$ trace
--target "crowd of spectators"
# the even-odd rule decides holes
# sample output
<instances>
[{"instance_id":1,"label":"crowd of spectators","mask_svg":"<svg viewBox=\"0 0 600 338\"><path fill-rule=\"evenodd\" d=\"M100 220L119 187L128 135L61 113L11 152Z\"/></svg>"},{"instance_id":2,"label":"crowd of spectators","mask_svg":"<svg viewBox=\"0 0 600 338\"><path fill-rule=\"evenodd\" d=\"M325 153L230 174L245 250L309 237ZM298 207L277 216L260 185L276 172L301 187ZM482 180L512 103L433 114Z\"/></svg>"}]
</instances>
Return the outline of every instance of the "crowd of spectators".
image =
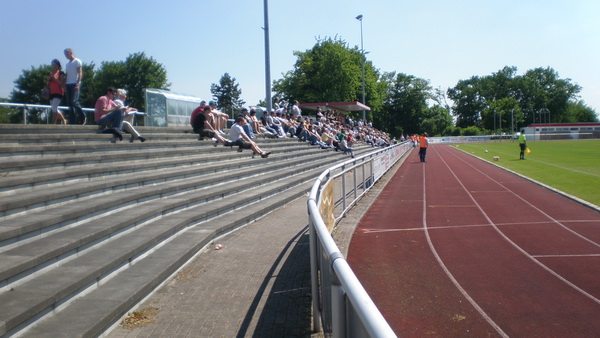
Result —
<instances>
[{"instance_id":1,"label":"crowd of spectators","mask_svg":"<svg viewBox=\"0 0 600 338\"><path fill-rule=\"evenodd\" d=\"M257 118L257 112L254 107L249 110L245 108L235 117L236 125L236 140L226 140L218 135L217 125L214 121L216 117L209 118L212 123L207 122L206 119L196 119L198 111L206 105L205 101L192 113L191 122L195 133L199 134L201 139L205 136L212 137L216 144L220 142L229 145L242 139L246 144L252 141L254 153L264 155L263 151L257 148L253 140L258 137L273 138L294 138L301 142L305 142L314 146L318 146L322 149L332 149L348 154L353 157L353 146L359 142L363 142L373 147L385 147L397 142L390 135L374 128L370 122L362 120L353 121L348 115L332 110L323 111L317 108L316 114L311 117L303 115L297 100L291 105L275 100L272 113L265 112L261 118Z\"/></svg>"}]
</instances>

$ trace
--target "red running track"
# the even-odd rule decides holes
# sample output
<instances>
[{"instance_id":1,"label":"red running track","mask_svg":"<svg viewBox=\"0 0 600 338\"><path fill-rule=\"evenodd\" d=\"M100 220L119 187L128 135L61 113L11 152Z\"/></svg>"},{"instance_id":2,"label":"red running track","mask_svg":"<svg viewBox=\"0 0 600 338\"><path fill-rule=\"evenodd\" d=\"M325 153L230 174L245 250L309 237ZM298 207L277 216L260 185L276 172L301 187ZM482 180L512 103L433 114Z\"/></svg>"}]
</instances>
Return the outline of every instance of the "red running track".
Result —
<instances>
[{"instance_id":1,"label":"red running track","mask_svg":"<svg viewBox=\"0 0 600 338\"><path fill-rule=\"evenodd\" d=\"M420 163L416 150L412 152L359 223L349 248L348 261L379 309L397 334L404 337L600 337L600 213L510 173L446 145L434 145L429 148L426 163Z\"/></svg>"}]
</instances>

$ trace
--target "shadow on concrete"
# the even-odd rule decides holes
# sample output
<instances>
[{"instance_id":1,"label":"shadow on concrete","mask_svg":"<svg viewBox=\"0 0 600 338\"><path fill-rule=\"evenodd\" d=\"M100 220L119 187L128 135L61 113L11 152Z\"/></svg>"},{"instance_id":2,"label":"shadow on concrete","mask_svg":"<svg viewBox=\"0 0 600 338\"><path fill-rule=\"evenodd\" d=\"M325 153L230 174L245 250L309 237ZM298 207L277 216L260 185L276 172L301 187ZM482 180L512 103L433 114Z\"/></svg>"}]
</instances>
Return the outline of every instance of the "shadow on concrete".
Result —
<instances>
[{"instance_id":1,"label":"shadow on concrete","mask_svg":"<svg viewBox=\"0 0 600 338\"><path fill-rule=\"evenodd\" d=\"M237 337L248 337L248 329L266 289L272 278L275 278L273 286L258 320L253 337L311 337L311 297L310 274L309 237L307 226L292 238L282 250L259 289L238 332ZM276 273L279 266L281 267L278 274ZM288 252L287 258L283 261Z\"/></svg>"}]
</instances>

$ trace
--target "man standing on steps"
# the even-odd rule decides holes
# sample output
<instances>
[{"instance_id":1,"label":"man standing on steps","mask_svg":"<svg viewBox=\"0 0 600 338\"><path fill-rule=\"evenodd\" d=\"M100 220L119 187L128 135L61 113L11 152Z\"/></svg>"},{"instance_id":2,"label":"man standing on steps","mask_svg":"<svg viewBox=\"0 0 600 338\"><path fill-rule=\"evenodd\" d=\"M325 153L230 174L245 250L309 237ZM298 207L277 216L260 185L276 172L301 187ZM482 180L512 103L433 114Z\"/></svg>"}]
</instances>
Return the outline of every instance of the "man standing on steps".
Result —
<instances>
[{"instance_id":1,"label":"man standing on steps","mask_svg":"<svg viewBox=\"0 0 600 338\"><path fill-rule=\"evenodd\" d=\"M71 47L64 50L65 57L70 61L65 66L66 78L65 93L67 104L69 108L68 116L69 124L86 124L87 120L79 101L81 88L82 74L82 62L74 56Z\"/></svg>"},{"instance_id":2,"label":"man standing on steps","mask_svg":"<svg viewBox=\"0 0 600 338\"><path fill-rule=\"evenodd\" d=\"M425 131L419 138L419 151L420 161L422 162L426 162L426 156L427 148L429 144L428 135Z\"/></svg>"}]
</instances>

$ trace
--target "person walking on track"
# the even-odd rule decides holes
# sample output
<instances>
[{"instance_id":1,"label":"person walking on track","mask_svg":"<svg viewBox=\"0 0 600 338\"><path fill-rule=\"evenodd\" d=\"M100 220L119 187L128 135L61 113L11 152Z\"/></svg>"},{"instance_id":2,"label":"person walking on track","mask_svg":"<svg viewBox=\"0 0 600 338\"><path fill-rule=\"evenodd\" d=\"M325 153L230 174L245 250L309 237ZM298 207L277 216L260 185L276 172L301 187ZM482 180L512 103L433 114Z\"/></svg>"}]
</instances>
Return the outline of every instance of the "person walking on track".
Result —
<instances>
[{"instance_id":1,"label":"person walking on track","mask_svg":"<svg viewBox=\"0 0 600 338\"><path fill-rule=\"evenodd\" d=\"M422 162L426 162L426 155L428 144L429 146L428 134L424 132L419 138L419 151L420 161Z\"/></svg>"}]
</instances>

